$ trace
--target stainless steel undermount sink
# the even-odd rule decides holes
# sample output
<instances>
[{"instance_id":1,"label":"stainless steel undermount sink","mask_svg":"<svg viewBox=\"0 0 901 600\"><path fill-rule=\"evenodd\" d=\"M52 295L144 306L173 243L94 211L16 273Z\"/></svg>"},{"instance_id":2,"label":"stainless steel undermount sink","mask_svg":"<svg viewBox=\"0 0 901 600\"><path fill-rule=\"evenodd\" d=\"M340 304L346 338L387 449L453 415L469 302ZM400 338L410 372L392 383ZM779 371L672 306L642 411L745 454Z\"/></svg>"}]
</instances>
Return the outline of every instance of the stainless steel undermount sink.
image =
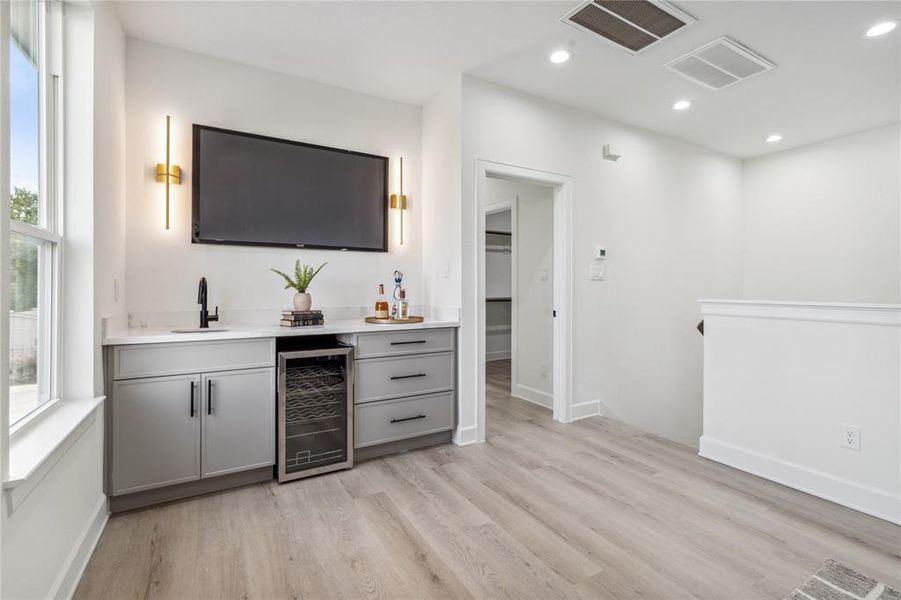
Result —
<instances>
[{"instance_id":1,"label":"stainless steel undermount sink","mask_svg":"<svg viewBox=\"0 0 901 600\"><path fill-rule=\"evenodd\" d=\"M171 330L172 333L196 333L219 332L224 332L230 330L227 328L221 328L217 327L201 328L198 327L194 328L180 328Z\"/></svg>"}]
</instances>

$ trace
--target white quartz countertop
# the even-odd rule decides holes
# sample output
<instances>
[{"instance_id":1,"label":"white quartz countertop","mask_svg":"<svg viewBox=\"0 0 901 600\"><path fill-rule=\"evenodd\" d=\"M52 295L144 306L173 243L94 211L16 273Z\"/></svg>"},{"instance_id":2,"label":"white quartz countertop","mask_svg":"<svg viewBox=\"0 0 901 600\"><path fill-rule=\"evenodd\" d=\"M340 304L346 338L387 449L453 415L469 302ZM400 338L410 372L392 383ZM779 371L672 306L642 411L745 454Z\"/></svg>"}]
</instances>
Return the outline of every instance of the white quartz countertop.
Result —
<instances>
[{"instance_id":1,"label":"white quartz countertop","mask_svg":"<svg viewBox=\"0 0 901 600\"><path fill-rule=\"evenodd\" d=\"M217 331L182 333L172 333L175 327L165 328L147 328L129 329L110 333L103 339L103 345L107 346L141 344L185 342L280 337L381 332L457 327L460 321L426 319L423 323L396 325L380 325L367 323L361 318L329 321L324 326L309 326L292 328L275 325L269 326L264 325L214 324L212 329L222 329Z\"/></svg>"}]
</instances>

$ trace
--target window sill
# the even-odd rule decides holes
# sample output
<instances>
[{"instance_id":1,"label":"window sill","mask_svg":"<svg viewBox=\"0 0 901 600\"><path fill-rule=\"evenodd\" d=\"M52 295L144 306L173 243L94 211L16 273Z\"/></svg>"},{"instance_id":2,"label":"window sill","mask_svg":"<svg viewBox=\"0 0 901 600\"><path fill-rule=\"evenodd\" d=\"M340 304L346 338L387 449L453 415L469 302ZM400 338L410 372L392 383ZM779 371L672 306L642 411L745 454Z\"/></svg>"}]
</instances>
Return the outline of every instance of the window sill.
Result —
<instances>
[{"instance_id":1,"label":"window sill","mask_svg":"<svg viewBox=\"0 0 901 600\"><path fill-rule=\"evenodd\" d=\"M95 420L98 407L103 404L105 396L95 398L75 401L60 401L49 411L10 437L9 448L9 466L8 475L3 484L4 491L7 495L7 507L11 511L18 507L60 459L74 444Z\"/></svg>"}]
</instances>

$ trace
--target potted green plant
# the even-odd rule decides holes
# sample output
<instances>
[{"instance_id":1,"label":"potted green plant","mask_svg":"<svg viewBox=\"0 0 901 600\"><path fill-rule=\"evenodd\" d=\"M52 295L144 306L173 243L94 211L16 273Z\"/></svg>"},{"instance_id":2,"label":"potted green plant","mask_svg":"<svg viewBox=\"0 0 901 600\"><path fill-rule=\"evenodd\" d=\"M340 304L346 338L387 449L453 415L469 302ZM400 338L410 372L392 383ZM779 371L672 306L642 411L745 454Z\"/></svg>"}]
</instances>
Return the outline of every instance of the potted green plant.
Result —
<instances>
[{"instance_id":1,"label":"potted green plant","mask_svg":"<svg viewBox=\"0 0 901 600\"><path fill-rule=\"evenodd\" d=\"M270 269L275 273L281 276L286 282L285 289L294 289L296 292L293 298L293 306L295 311L309 311L312 305L312 299L307 290L312 281L315 277L327 263L324 263L315 269L311 265L301 264L299 258L295 264L294 277L276 269Z\"/></svg>"}]
</instances>

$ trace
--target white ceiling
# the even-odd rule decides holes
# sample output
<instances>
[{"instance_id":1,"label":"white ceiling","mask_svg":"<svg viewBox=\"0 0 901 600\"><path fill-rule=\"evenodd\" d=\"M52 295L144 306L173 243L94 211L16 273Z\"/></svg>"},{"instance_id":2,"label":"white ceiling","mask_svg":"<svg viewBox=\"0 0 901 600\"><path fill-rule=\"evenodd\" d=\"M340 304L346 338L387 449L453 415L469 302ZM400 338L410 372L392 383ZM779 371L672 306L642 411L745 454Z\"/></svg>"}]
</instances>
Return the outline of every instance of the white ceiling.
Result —
<instances>
[{"instance_id":1,"label":"white ceiling","mask_svg":"<svg viewBox=\"0 0 901 600\"><path fill-rule=\"evenodd\" d=\"M699 21L635 57L558 21L577 2L185 2L129 1L118 6L126 32L134 37L295 75L391 99L420 104L456 75L461 72L740 157L749 157L901 121L901 28L881 38L867 39L862 33L876 21L901 18L901 2L839 1L681 1L677 3ZM778 65L773 71L718 92L703 88L662 67L667 61L726 34L750 47ZM546 59L551 49L564 45L574 49L575 59L566 65L553 65ZM671 111L673 101L688 97L694 105L686 112ZM781 144L765 144L764 138L775 131L785 136Z\"/></svg>"}]
</instances>

